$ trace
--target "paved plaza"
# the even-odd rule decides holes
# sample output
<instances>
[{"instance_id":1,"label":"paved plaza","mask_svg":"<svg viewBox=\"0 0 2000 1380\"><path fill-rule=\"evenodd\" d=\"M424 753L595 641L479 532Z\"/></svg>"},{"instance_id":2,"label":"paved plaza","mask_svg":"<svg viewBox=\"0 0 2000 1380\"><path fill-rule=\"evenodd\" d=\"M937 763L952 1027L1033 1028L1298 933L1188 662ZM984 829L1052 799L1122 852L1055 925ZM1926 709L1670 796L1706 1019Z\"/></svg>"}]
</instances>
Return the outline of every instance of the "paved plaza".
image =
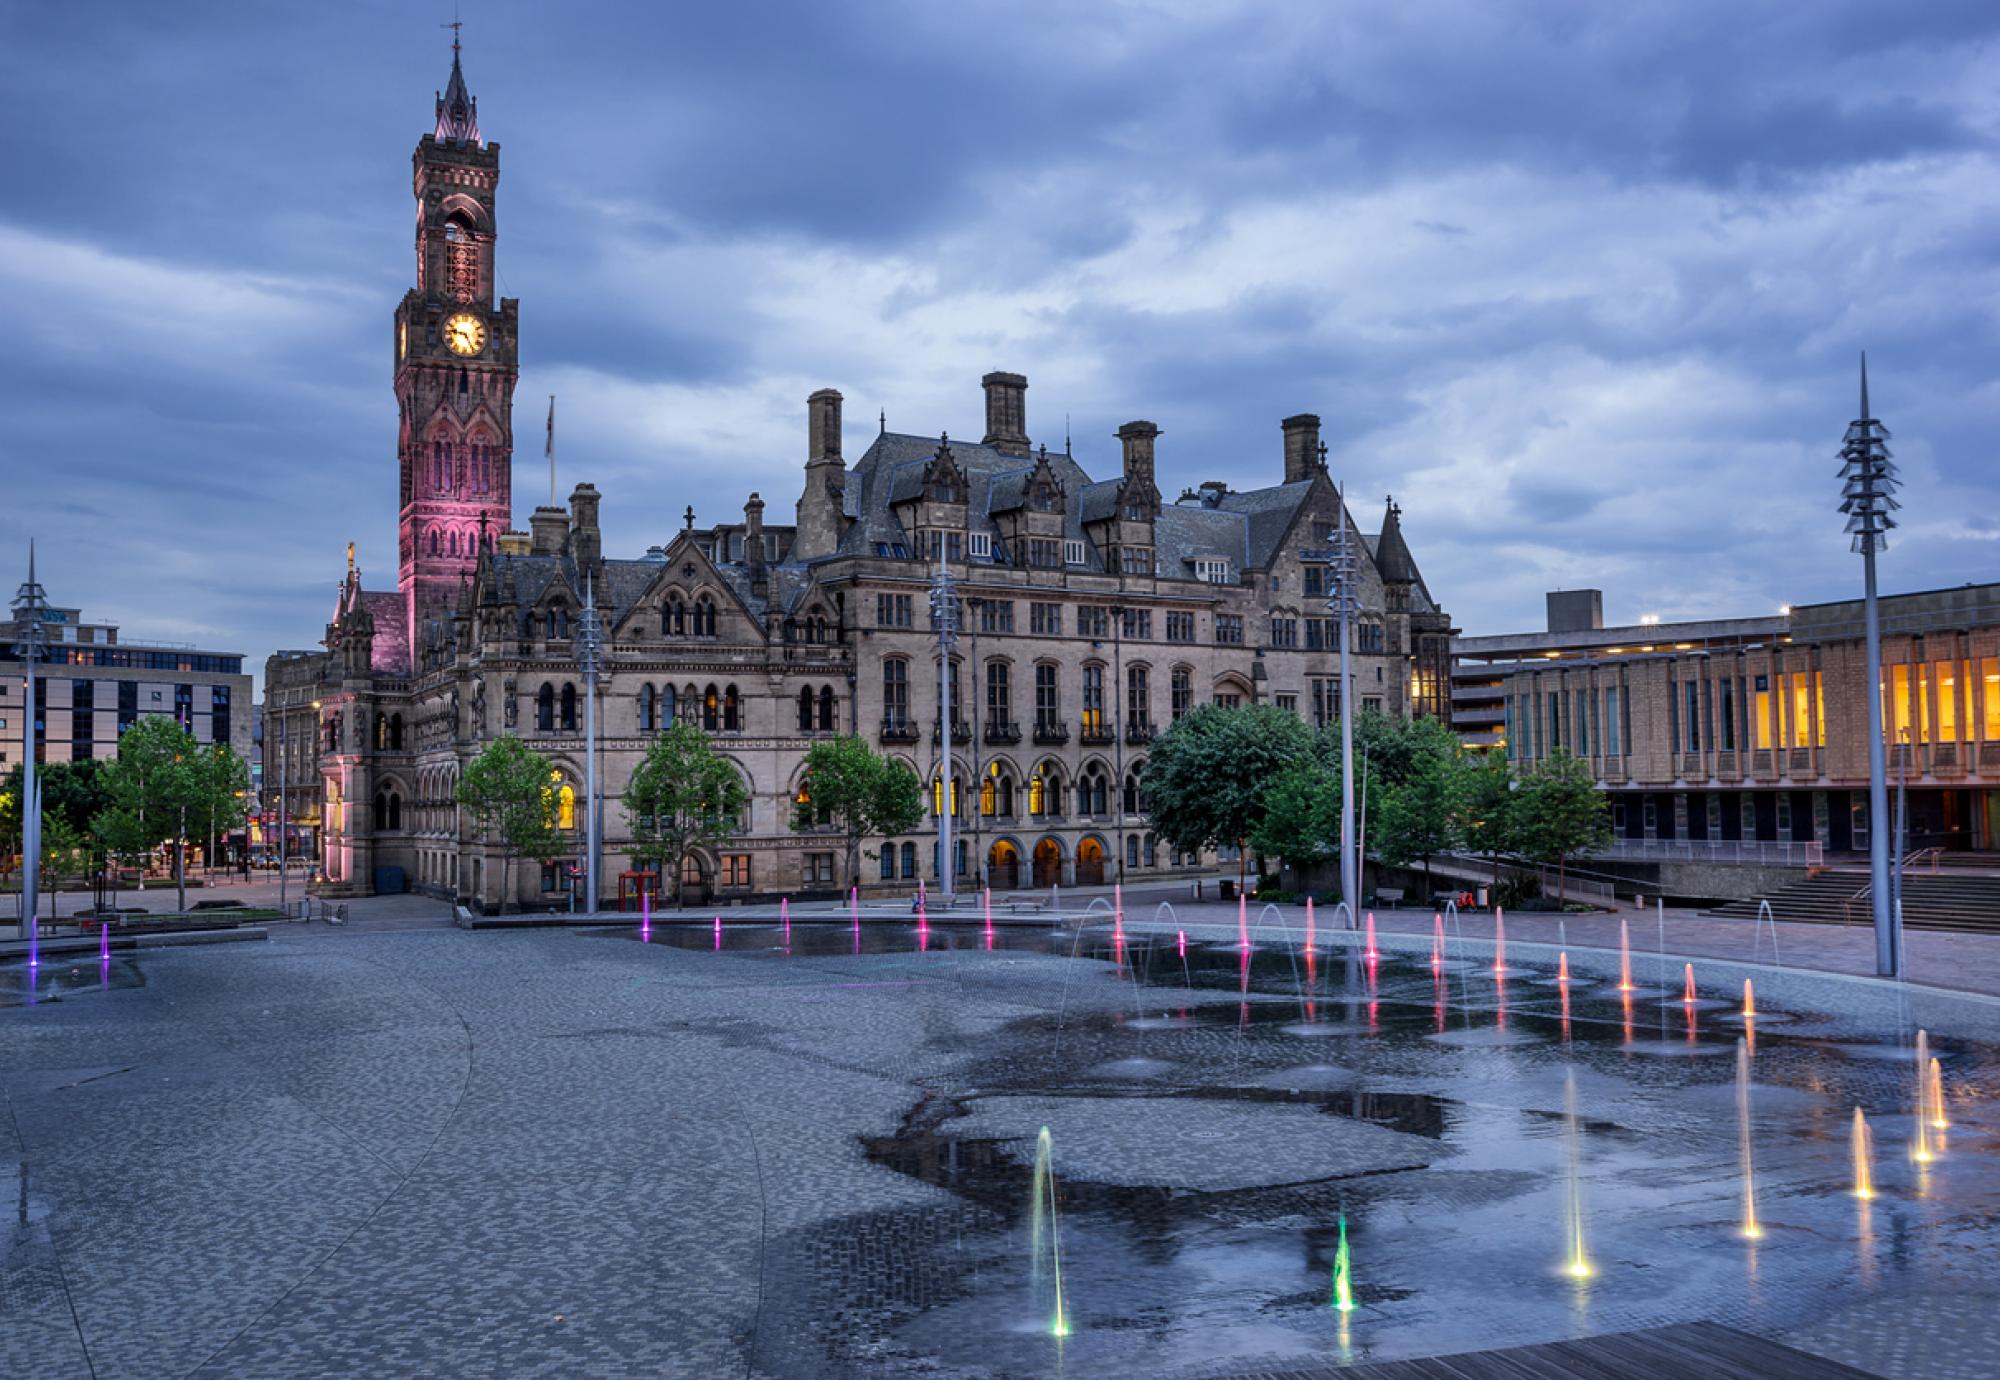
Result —
<instances>
[{"instance_id":1,"label":"paved plaza","mask_svg":"<svg viewBox=\"0 0 2000 1380\"><path fill-rule=\"evenodd\" d=\"M1518 1342L1710 1317L1888 1375L1986 1375L1995 1289L1983 1104L2000 1075L1990 1055L2000 1006L1853 985L1847 1011L1813 1015L1820 1054L1770 1038L1768 1115L1790 1118L1767 1153L1774 1219L1797 1214L1744 1295L1736 1247L1702 1244L1684 1268L1646 1271L1644 1215L1613 1208L1613 1178L1658 1217L1660 1240L1690 1241L1735 1211L1729 1060L1655 1057L1731 1051L1733 1030L1626 1029L1620 1062L1559 1058L1553 989L1523 978L1511 1009L1469 989L1430 1012L1427 977L1399 977L1411 1038L1371 1044L1379 1012L1325 972L1291 986L1298 955L1267 918L1241 983L1176 976L1178 929L1219 938L1236 923L1230 908L1090 933L1035 927L929 935L885 919L856 953L844 926L806 926L789 952L775 930L661 927L653 942L579 930L461 931L412 899L359 910L346 928L275 926L270 939L84 960L50 998L0 1008L0 1068L10 1119L0 1163L15 1210L0 1278L0 1373L45 1377L228 1376L1213 1375ZM1881 1208L1879 1278L1835 1308L1858 1277L1819 1181L1840 1160L1845 1098L1894 1106L1903 1065L1880 1033L1913 1016L1944 1032L1961 1114L1949 1207ZM1552 1306L1513 1255L1548 1233L1566 1069L1596 1133L1607 1277L1587 1319ZM1016 1315L1026 1276L1027 1145L1040 1125L1055 1126L1081 1323L1066 1360ZM1465 1275L1424 1307L1383 1285L1350 1335L1323 1322L1333 1223L1350 1213L1375 1276ZM1758 969L1774 1007L1825 997L1826 982ZM1811 1091L1824 1051L1838 1048L1840 1101ZM1686 1100L1662 1104L1661 1079L1700 1080ZM1398 1240L1398 1221L1467 1235ZM1236 971L1219 944L1203 958L1211 977Z\"/></svg>"}]
</instances>

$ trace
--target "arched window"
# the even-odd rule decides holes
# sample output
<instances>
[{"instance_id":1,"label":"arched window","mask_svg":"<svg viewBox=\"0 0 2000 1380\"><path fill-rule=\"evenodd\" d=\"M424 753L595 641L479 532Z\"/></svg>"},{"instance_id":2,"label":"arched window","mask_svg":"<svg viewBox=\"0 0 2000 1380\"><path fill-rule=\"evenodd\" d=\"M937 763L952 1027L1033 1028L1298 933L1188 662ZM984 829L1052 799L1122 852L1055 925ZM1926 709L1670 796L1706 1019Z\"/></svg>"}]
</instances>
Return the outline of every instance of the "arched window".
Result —
<instances>
[{"instance_id":1,"label":"arched window","mask_svg":"<svg viewBox=\"0 0 2000 1380\"><path fill-rule=\"evenodd\" d=\"M913 879L916 875L916 849L913 842L904 842L901 846L901 860L902 878L907 879Z\"/></svg>"},{"instance_id":2,"label":"arched window","mask_svg":"<svg viewBox=\"0 0 2000 1380\"><path fill-rule=\"evenodd\" d=\"M934 773L932 795L933 817L944 814L944 796L942 772ZM962 812L961 781L961 773L954 771L951 787L951 814L954 819L960 817Z\"/></svg>"},{"instance_id":3,"label":"arched window","mask_svg":"<svg viewBox=\"0 0 2000 1380\"><path fill-rule=\"evenodd\" d=\"M1051 813L1060 813L1060 783L1046 767L1037 766L1034 770L1028 782L1028 813L1034 817L1041 817Z\"/></svg>"},{"instance_id":4,"label":"arched window","mask_svg":"<svg viewBox=\"0 0 2000 1380\"><path fill-rule=\"evenodd\" d=\"M684 635L686 631L686 606L676 593L670 596L662 608L662 623L661 628L663 635Z\"/></svg>"},{"instance_id":5,"label":"arched window","mask_svg":"<svg viewBox=\"0 0 2000 1380\"><path fill-rule=\"evenodd\" d=\"M723 701L723 719L722 726L725 731L735 732L741 729L740 701L737 686L733 683L726 686Z\"/></svg>"},{"instance_id":6,"label":"arched window","mask_svg":"<svg viewBox=\"0 0 2000 1380\"><path fill-rule=\"evenodd\" d=\"M703 691L702 708L702 726L705 731L713 732L718 730L720 719L720 697L717 687L712 683Z\"/></svg>"},{"instance_id":7,"label":"arched window","mask_svg":"<svg viewBox=\"0 0 2000 1380\"><path fill-rule=\"evenodd\" d=\"M549 617L551 637L560 640L567 640L570 635L570 622L565 605L557 604L551 609Z\"/></svg>"},{"instance_id":8,"label":"arched window","mask_svg":"<svg viewBox=\"0 0 2000 1380\"><path fill-rule=\"evenodd\" d=\"M1108 796L1108 784L1102 766L1092 765L1077 782L1077 809L1079 814L1089 816L1102 815L1107 812Z\"/></svg>"},{"instance_id":9,"label":"arched window","mask_svg":"<svg viewBox=\"0 0 2000 1380\"><path fill-rule=\"evenodd\" d=\"M1081 734L1086 737L1099 736L1105 731L1105 715L1104 666L1096 664L1084 666L1082 673L1082 713Z\"/></svg>"},{"instance_id":10,"label":"arched window","mask_svg":"<svg viewBox=\"0 0 2000 1380\"><path fill-rule=\"evenodd\" d=\"M883 661L883 709L885 730L901 730L909 724L908 663L899 659L892 659Z\"/></svg>"},{"instance_id":11,"label":"arched window","mask_svg":"<svg viewBox=\"0 0 2000 1380\"><path fill-rule=\"evenodd\" d=\"M379 791L375 797L375 829L384 829L388 828L387 820L388 814L387 795Z\"/></svg>"},{"instance_id":12,"label":"arched window","mask_svg":"<svg viewBox=\"0 0 2000 1380\"><path fill-rule=\"evenodd\" d=\"M880 873L881 879L886 881L894 879L896 874L896 847L892 844L885 844L881 850L880 859Z\"/></svg>"},{"instance_id":13,"label":"arched window","mask_svg":"<svg viewBox=\"0 0 2000 1380\"><path fill-rule=\"evenodd\" d=\"M801 732L811 731L814 725L814 695L811 687L802 687L798 693L797 726Z\"/></svg>"},{"instance_id":14,"label":"arched window","mask_svg":"<svg viewBox=\"0 0 2000 1380\"><path fill-rule=\"evenodd\" d=\"M1123 811L1128 814L1140 813L1140 772L1137 768L1127 773L1124 779L1122 805Z\"/></svg>"},{"instance_id":15,"label":"arched window","mask_svg":"<svg viewBox=\"0 0 2000 1380\"><path fill-rule=\"evenodd\" d=\"M566 683L561 692L561 708L560 723L563 730L569 732L575 731L577 727L577 695L574 683Z\"/></svg>"},{"instance_id":16,"label":"arched window","mask_svg":"<svg viewBox=\"0 0 2000 1380\"><path fill-rule=\"evenodd\" d=\"M433 557L441 554L439 531L433 528L429 534L429 552Z\"/></svg>"},{"instance_id":17,"label":"arched window","mask_svg":"<svg viewBox=\"0 0 2000 1380\"><path fill-rule=\"evenodd\" d=\"M639 729L644 732L654 731L655 725L655 691L649 683L641 687L637 699Z\"/></svg>"},{"instance_id":18,"label":"arched window","mask_svg":"<svg viewBox=\"0 0 2000 1380\"><path fill-rule=\"evenodd\" d=\"M699 725L702 701L700 694L695 686L690 683L683 688L680 709L681 721L691 725Z\"/></svg>"},{"instance_id":19,"label":"arched window","mask_svg":"<svg viewBox=\"0 0 2000 1380\"><path fill-rule=\"evenodd\" d=\"M545 682L537 694L536 729L541 732L552 732L555 727L555 694L551 684Z\"/></svg>"},{"instance_id":20,"label":"arched window","mask_svg":"<svg viewBox=\"0 0 2000 1380\"><path fill-rule=\"evenodd\" d=\"M378 714L375 723L374 746L379 751L388 749L388 716Z\"/></svg>"},{"instance_id":21,"label":"arched window","mask_svg":"<svg viewBox=\"0 0 2000 1380\"><path fill-rule=\"evenodd\" d=\"M818 727L821 732L833 732L836 727L836 699L832 686L822 686L818 699Z\"/></svg>"},{"instance_id":22,"label":"arched window","mask_svg":"<svg viewBox=\"0 0 2000 1380\"><path fill-rule=\"evenodd\" d=\"M1191 671L1186 668L1174 668L1171 673L1171 721L1177 721L1192 709L1192 682Z\"/></svg>"},{"instance_id":23,"label":"arched window","mask_svg":"<svg viewBox=\"0 0 2000 1380\"><path fill-rule=\"evenodd\" d=\"M1125 842L1125 865L1129 868L1138 867L1139 838L1135 835L1127 835Z\"/></svg>"},{"instance_id":24,"label":"arched window","mask_svg":"<svg viewBox=\"0 0 2000 1380\"><path fill-rule=\"evenodd\" d=\"M676 693L674 688L669 684L661 688L659 706L659 722L662 728L669 728L674 725L676 717Z\"/></svg>"},{"instance_id":25,"label":"arched window","mask_svg":"<svg viewBox=\"0 0 2000 1380\"><path fill-rule=\"evenodd\" d=\"M575 808L575 792L573 787L565 781L558 790L558 828L570 831L576 827Z\"/></svg>"},{"instance_id":26,"label":"arched window","mask_svg":"<svg viewBox=\"0 0 2000 1380\"><path fill-rule=\"evenodd\" d=\"M1157 865L1157 835L1147 834L1144 841L1144 866L1152 867Z\"/></svg>"},{"instance_id":27,"label":"arched window","mask_svg":"<svg viewBox=\"0 0 2000 1380\"><path fill-rule=\"evenodd\" d=\"M403 717L399 712L390 717L389 745L391 750L401 751L404 746L404 728Z\"/></svg>"},{"instance_id":28,"label":"arched window","mask_svg":"<svg viewBox=\"0 0 2000 1380\"><path fill-rule=\"evenodd\" d=\"M697 600L694 607L694 635L704 637L716 637L716 610L713 601L706 595L702 595Z\"/></svg>"},{"instance_id":29,"label":"arched window","mask_svg":"<svg viewBox=\"0 0 2000 1380\"><path fill-rule=\"evenodd\" d=\"M1150 723L1150 690L1148 669L1143 666L1133 666L1127 670L1127 722L1133 726L1143 728Z\"/></svg>"}]
</instances>

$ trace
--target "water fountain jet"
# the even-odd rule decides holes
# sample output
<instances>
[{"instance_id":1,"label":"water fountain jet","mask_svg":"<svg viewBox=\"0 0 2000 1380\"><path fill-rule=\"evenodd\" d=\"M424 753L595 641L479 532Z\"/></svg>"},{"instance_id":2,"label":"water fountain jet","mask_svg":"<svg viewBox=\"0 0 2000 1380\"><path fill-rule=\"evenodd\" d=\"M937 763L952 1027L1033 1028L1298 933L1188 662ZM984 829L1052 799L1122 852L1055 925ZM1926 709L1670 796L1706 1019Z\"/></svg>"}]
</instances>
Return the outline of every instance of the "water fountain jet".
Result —
<instances>
[{"instance_id":1,"label":"water fountain jet","mask_svg":"<svg viewBox=\"0 0 2000 1380\"><path fill-rule=\"evenodd\" d=\"M1692 963L1684 965L1684 990L1682 998L1683 1004L1691 1007L1697 1002L1697 995Z\"/></svg>"},{"instance_id":2,"label":"water fountain jet","mask_svg":"<svg viewBox=\"0 0 2000 1380\"><path fill-rule=\"evenodd\" d=\"M1350 1248L1348 1243L1345 1216L1343 1212L1339 1217L1339 1236L1333 1271L1333 1283L1332 1306L1343 1315L1355 1309L1352 1290Z\"/></svg>"},{"instance_id":3,"label":"water fountain jet","mask_svg":"<svg viewBox=\"0 0 2000 1380\"><path fill-rule=\"evenodd\" d=\"M1629 934L1629 923L1621 917L1620 928L1620 980L1618 986L1618 991L1630 993L1636 989L1631 977L1631 960Z\"/></svg>"},{"instance_id":4,"label":"water fountain jet","mask_svg":"<svg viewBox=\"0 0 2000 1380\"><path fill-rule=\"evenodd\" d=\"M1050 1319L1050 1335L1059 1339L1070 1335L1070 1328L1064 1305L1060 1255L1056 1181L1052 1169L1052 1138L1048 1127L1042 1126L1038 1132L1032 1186L1031 1223L1031 1278L1039 1304L1045 1291L1052 1296Z\"/></svg>"},{"instance_id":5,"label":"water fountain jet","mask_svg":"<svg viewBox=\"0 0 2000 1380\"><path fill-rule=\"evenodd\" d=\"M1929 1060L1927 1031L1918 1029L1916 1038L1915 1142L1911 1156L1918 1164L1928 1164L1936 1158L1930 1134L1927 1082Z\"/></svg>"},{"instance_id":6,"label":"water fountain jet","mask_svg":"<svg viewBox=\"0 0 2000 1380\"><path fill-rule=\"evenodd\" d=\"M1376 941L1376 924L1373 912L1368 912L1366 916L1366 926L1365 957L1372 961L1380 957Z\"/></svg>"},{"instance_id":7,"label":"water fountain jet","mask_svg":"<svg viewBox=\"0 0 2000 1380\"><path fill-rule=\"evenodd\" d=\"M1565 1137L1566 1159L1565 1227L1566 1251L1563 1273L1574 1280L1583 1281L1596 1273L1587 1253L1581 1177L1581 1151L1574 1069L1565 1072Z\"/></svg>"},{"instance_id":8,"label":"water fountain jet","mask_svg":"<svg viewBox=\"0 0 2000 1380\"><path fill-rule=\"evenodd\" d=\"M1739 1157L1741 1165L1743 1218L1739 1234L1746 1240L1760 1239L1764 1234L1757 1215L1752 1126L1751 1083L1751 1062L1747 1040L1739 1039L1737 1048L1736 1093L1738 1116Z\"/></svg>"},{"instance_id":9,"label":"water fountain jet","mask_svg":"<svg viewBox=\"0 0 2000 1380\"><path fill-rule=\"evenodd\" d=\"M1940 1062L1934 1056L1928 1063L1928 1112L1932 1128L1941 1131L1947 1129L1949 1124L1946 1114Z\"/></svg>"},{"instance_id":10,"label":"water fountain jet","mask_svg":"<svg viewBox=\"0 0 2000 1380\"><path fill-rule=\"evenodd\" d=\"M1850 1146L1854 1177L1854 1196L1864 1201L1873 1199L1876 1195L1873 1180L1872 1165L1873 1157L1871 1132L1862 1109L1857 1105L1854 1109L1850 1139Z\"/></svg>"}]
</instances>

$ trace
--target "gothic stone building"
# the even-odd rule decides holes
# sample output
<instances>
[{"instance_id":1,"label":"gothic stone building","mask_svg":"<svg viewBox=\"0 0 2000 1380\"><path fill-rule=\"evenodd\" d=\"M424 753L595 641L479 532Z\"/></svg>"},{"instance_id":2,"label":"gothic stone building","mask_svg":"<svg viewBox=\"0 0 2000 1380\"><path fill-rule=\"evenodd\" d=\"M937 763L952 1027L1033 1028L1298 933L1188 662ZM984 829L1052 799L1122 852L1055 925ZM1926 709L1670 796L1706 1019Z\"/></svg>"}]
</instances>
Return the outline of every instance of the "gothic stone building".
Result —
<instances>
[{"instance_id":1,"label":"gothic stone building","mask_svg":"<svg viewBox=\"0 0 2000 1380\"><path fill-rule=\"evenodd\" d=\"M1340 522L1359 538L1355 690L1363 708L1444 714L1451 623L1427 590L1389 504L1377 537L1360 537L1326 471L1316 416L1284 419L1270 487L1238 492L1210 481L1164 503L1154 475L1160 428L1145 420L1120 427L1117 473L1093 480L1075 457L1030 442L1022 375L985 376L985 432L979 443L881 431L854 463L843 456L842 395L824 388L807 399L804 481L792 525L766 524L763 500L751 493L739 522L682 530L636 559L604 555L595 488L577 484L567 508L537 507L525 533L509 530L516 305L491 299L498 146L483 144L456 60L436 125L416 149L418 283L395 312L401 499L398 589L369 591L351 560L321 652L273 658L267 682L271 715L289 716L316 758L324 874L335 890L365 894L399 868L412 885L482 906L556 899L566 868L502 870L498 843L479 837L452 799L462 769L496 735L515 733L551 759L566 803L582 794L585 718L576 633L588 588L607 629L597 717L605 808L604 895L633 890L619 795L652 736L677 719L700 725L742 774L752 799L737 837L684 870L695 894L716 898L907 888L936 875L936 812L953 808L960 878L1004 888L1160 876L1215 860L1176 855L1148 830L1138 784L1150 743L1164 726L1199 703L1274 704L1321 723L1338 715L1337 644L1326 606L1327 553ZM802 765L815 739L855 731L930 782L931 814L919 834L867 843L861 877L848 879L839 841L791 827L810 790ZM939 723L938 647L929 620L929 582L940 561L952 570L963 606L948 725ZM943 752L952 752L953 799L940 788ZM564 807L580 846L583 814Z\"/></svg>"}]
</instances>

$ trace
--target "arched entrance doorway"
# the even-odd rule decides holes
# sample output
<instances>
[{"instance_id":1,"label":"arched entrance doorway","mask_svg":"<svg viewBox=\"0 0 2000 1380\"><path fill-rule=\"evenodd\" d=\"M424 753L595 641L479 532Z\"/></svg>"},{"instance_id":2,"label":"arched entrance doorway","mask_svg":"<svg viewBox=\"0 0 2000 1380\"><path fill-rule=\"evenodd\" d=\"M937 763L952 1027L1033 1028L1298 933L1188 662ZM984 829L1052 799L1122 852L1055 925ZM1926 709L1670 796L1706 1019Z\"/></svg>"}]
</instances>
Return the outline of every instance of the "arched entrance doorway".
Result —
<instances>
[{"instance_id":1,"label":"arched entrance doorway","mask_svg":"<svg viewBox=\"0 0 2000 1380\"><path fill-rule=\"evenodd\" d=\"M1077 885L1102 885L1104 881L1104 846L1101 840L1094 837L1086 837L1078 845L1076 858L1075 881Z\"/></svg>"},{"instance_id":2,"label":"arched entrance doorway","mask_svg":"<svg viewBox=\"0 0 2000 1380\"><path fill-rule=\"evenodd\" d=\"M703 865L703 861L699 854L690 853L682 861L680 872L680 901L682 905L705 902L710 896L709 875Z\"/></svg>"},{"instance_id":3,"label":"arched entrance doorway","mask_svg":"<svg viewBox=\"0 0 2000 1380\"><path fill-rule=\"evenodd\" d=\"M1044 838L1035 845L1033 856L1033 885L1038 888L1056 885L1061 881L1062 862L1061 849L1057 841L1051 838Z\"/></svg>"},{"instance_id":4,"label":"arched entrance doorway","mask_svg":"<svg viewBox=\"0 0 2000 1380\"><path fill-rule=\"evenodd\" d=\"M1022 885L1020 852L1011 841L1002 839L995 842L990 848L987 861L989 886L996 890L1018 889Z\"/></svg>"}]
</instances>

